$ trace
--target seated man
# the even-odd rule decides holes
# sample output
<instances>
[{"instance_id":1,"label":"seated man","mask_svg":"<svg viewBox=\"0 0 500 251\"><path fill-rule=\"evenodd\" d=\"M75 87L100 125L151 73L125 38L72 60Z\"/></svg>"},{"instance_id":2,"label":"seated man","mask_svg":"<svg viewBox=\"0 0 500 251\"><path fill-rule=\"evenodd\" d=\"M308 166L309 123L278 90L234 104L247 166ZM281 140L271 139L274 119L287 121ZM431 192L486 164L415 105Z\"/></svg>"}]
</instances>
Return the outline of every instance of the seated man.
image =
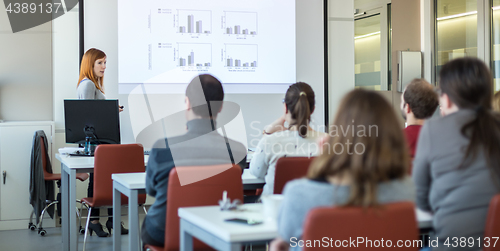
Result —
<instances>
[{"instance_id":1,"label":"seated man","mask_svg":"<svg viewBox=\"0 0 500 251\"><path fill-rule=\"evenodd\" d=\"M216 117L221 110L224 96L223 87L219 80L210 75L199 75L193 79L186 89L185 101L186 105L187 133L183 135L163 139L156 142L150 154L147 167L146 190L149 195L154 196L156 200L149 210L142 227L142 239L144 243L156 246L164 246L167 195L167 191L170 171L175 167L202 165L212 165L242 163L246 163L246 147L242 144L224 137L217 132Z\"/></svg>"},{"instance_id":2,"label":"seated man","mask_svg":"<svg viewBox=\"0 0 500 251\"><path fill-rule=\"evenodd\" d=\"M403 118L407 121L407 126L404 131L410 151L411 158L415 157L415 151L417 147L417 142L420 130L425 120L431 117L439 104L438 94L434 91L433 86L423 79L414 79L406 88L401 97L401 109Z\"/></svg>"}]
</instances>

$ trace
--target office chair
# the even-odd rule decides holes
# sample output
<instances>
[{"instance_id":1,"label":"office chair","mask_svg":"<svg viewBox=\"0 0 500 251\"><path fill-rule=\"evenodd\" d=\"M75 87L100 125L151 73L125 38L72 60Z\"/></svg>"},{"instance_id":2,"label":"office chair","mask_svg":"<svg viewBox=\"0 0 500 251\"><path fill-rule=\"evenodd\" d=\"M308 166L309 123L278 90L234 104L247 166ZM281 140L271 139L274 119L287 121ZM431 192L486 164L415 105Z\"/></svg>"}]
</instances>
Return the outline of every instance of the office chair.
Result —
<instances>
[{"instance_id":1,"label":"office chair","mask_svg":"<svg viewBox=\"0 0 500 251\"><path fill-rule=\"evenodd\" d=\"M314 157L283 157L277 160L275 171L275 176L273 194L282 194L283 189L287 182L291 180L301 178L307 175L308 170L311 163L314 159Z\"/></svg>"},{"instance_id":2,"label":"office chair","mask_svg":"<svg viewBox=\"0 0 500 251\"><path fill-rule=\"evenodd\" d=\"M490 243L489 247L486 247L483 242L483 251L489 251L498 250L498 246L491 245L494 241L493 237L500 237L500 194L495 196L491 199L487 216L485 229L484 236L485 238L483 239L486 243L486 237L489 237Z\"/></svg>"},{"instance_id":3,"label":"office chair","mask_svg":"<svg viewBox=\"0 0 500 251\"><path fill-rule=\"evenodd\" d=\"M47 169L47 165L51 161L47 158L48 154L45 147L46 141L45 137L41 136L39 142L40 140L40 145L42 160L43 171L44 177L44 181L57 181L58 188L60 188L61 180L61 174L48 173ZM38 235L44 236L48 233L43 228L43 218L45 213L52 205L56 205L60 202L57 200L51 201L46 199L46 203L48 203L41 212L40 219L37 226L33 222L33 217L35 213L35 208L33 208L30 218L28 226L30 230L34 231L38 228ZM80 173L76 175L77 179L83 182L89 178L89 175L85 173ZM80 219L80 214L77 209L78 216ZM78 199L77 202L82 203Z\"/></svg>"},{"instance_id":4,"label":"office chair","mask_svg":"<svg viewBox=\"0 0 500 251\"><path fill-rule=\"evenodd\" d=\"M93 197L82 198L82 202L88 208L88 214L86 222L83 250L85 250L88 233L88 228L91 217L91 212L93 207L111 207L113 204L113 185L111 177L112 173L128 173L143 172L145 171L144 162L144 153L142 145L138 144L112 144L108 145L101 145L97 146L94 156L94 192ZM145 211L144 205L146 198L146 194L141 194L138 199L139 205L143 205ZM128 205L128 197L122 195L121 204L124 205ZM120 234L120 230L114 230L116 231ZM107 217L109 216L98 216L100 217Z\"/></svg>"},{"instance_id":5,"label":"office chair","mask_svg":"<svg viewBox=\"0 0 500 251\"><path fill-rule=\"evenodd\" d=\"M376 208L350 207L321 207L313 209L308 213L304 223L304 227L303 240L322 240L323 237L328 236L338 240L346 240L355 239L361 237L372 241L384 239L384 246L388 240L392 241L392 250L397 244L398 240L409 240L411 241L419 239L417 222L415 214L415 207L413 203L409 202L399 202L382 205ZM365 240L365 244L361 244L356 247L350 247L350 250L356 249L361 250L365 250L370 247ZM414 246L408 248L404 247L407 250L413 250L418 251L420 247ZM315 250L315 247L304 247L303 251Z\"/></svg>"},{"instance_id":6,"label":"office chair","mask_svg":"<svg viewBox=\"0 0 500 251\"><path fill-rule=\"evenodd\" d=\"M200 166L180 167L174 168L170 171L168 188L166 217L165 238L165 247L159 247L146 245L145 249L151 251L170 251L179 250L180 246L179 242L180 236L179 230L180 226L180 221L178 215L178 208L183 207L218 205L218 201L222 198L223 191L227 191L228 196L231 200L238 199L243 202L243 186L241 178L241 168L237 165L232 166L229 170L226 165L214 165L212 166ZM193 183L181 186L179 178L179 172L187 176L199 174L200 172L217 173L219 169L223 172L209 178ZM203 243L194 238L193 246L195 250L214 250Z\"/></svg>"}]
</instances>

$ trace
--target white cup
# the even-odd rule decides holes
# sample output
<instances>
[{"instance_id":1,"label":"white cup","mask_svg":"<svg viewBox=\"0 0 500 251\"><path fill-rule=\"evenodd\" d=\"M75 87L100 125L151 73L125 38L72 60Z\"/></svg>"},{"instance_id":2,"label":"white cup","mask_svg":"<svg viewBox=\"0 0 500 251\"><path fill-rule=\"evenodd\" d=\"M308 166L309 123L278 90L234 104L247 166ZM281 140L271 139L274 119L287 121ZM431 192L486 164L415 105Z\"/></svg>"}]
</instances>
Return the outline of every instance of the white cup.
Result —
<instances>
[{"instance_id":1,"label":"white cup","mask_svg":"<svg viewBox=\"0 0 500 251\"><path fill-rule=\"evenodd\" d=\"M284 196L280 194L274 194L272 195L265 195L261 196L261 199L263 203L263 211L264 215L267 220L272 220L276 221L279 211L282 202L284 198Z\"/></svg>"}]
</instances>

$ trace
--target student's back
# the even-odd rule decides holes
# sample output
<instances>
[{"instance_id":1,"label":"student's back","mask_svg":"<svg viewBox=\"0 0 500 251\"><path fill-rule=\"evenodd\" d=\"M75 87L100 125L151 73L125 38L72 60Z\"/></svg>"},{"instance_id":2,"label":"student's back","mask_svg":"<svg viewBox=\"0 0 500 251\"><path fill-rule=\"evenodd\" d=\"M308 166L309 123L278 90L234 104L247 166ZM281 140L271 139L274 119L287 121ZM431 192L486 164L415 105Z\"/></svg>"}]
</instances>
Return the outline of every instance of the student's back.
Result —
<instances>
[{"instance_id":1,"label":"student's back","mask_svg":"<svg viewBox=\"0 0 500 251\"><path fill-rule=\"evenodd\" d=\"M484 233L487 211L491 198L500 191L497 161L500 154L498 127L499 123L498 116L491 111L491 80L486 66L477 59L461 59L452 61L443 67L441 74L441 82L442 94L440 98L441 106L444 117L430 120L425 123L420 134L416 156L414 161L413 176L417 190L417 203L418 207L434 213L433 225L440 245L432 250L452 250L454 246L445 247L446 238L452 244L452 238L474 238L475 242L473 247L464 247L459 250L477 250L482 243L478 242L478 238L482 239Z\"/></svg>"},{"instance_id":2,"label":"student's back","mask_svg":"<svg viewBox=\"0 0 500 251\"><path fill-rule=\"evenodd\" d=\"M273 247L279 246L289 246L295 237L299 240L303 233L303 223L308 212L315 207L324 206L334 206L375 207L387 203L403 201L414 201L414 185L407 175L407 170L409 163L409 156L402 131L398 125L396 116L388 102L381 96L375 92L358 89L347 94L342 101L333 124L322 148L323 153L315 159L308 170L307 179L296 180L286 184L284 191L284 199L281 209L278 222L278 231L281 238L273 242ZM339 227L332 223L331 228Z\"/></svg>"}]
</instances>

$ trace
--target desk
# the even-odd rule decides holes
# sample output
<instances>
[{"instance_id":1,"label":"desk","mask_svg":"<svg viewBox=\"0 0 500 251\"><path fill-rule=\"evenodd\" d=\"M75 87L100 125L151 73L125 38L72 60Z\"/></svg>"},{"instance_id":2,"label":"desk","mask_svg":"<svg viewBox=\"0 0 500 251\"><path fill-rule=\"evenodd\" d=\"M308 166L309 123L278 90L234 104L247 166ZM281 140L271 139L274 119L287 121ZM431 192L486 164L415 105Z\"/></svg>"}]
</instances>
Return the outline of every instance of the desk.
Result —
<instances>
[{"instance_id":1,"label":"desk","mask_svg":"<svg viewBox=\"0 0 500 251\"><path fill-rule=\"evenodd\" d=\"M250 226L239 223L225 222L224 219L235 218L251 218L257 220L263 220L264 216L262 211L263 207L262 204L245 204L241 207L245 211L221 211L218 206L191 207L185 208L179 208L178 213L180 220L180 251L193 251L193 238L194 236L213 248L218 250L233 251L241 251L242 244L251 243L260 243L270 241L278 236L277 226L276 221L265 221L261 225ZM432 215L417 209L416 213L419 228L423 228L428 226L432 226Z\"/></svg>"},{"instance_id":2,"label":"desk","mask_svg":"<svg viewBox=\"0 0 500 251\"><path fill-rule=\"evenodd\" d=\"M62 215L62 234L63 250L68 251L77 251L78 247L78 237L79 235L77 227L76 215L73 211L76 207L76 173L92 173L94 166L94 157L75 157L61 156L60 154L56 154L56 158L61 162L61 191L62 199L61 197ZM149 156L145 156L145 164L147 164ZM119 227L114 229L121 229Z\"/></svg>"},{"instance_id":3,"label":"desk","mask_svg":"<svg viewBox=\"0 0 500 251\"><path fill-rule=\"evenodd\" d=\"M251 226L239 223L229 222L225 222L224 219L233 218L244 218L263 219L262 208L262 204L245 204L240 207L246 211L221 211L219 206L209 206L199 207L179 208L178 213L180 220L180 251L193 250L193 236L199 239L216 250L237 251L242 251L241 246L246 243L264 243L272 240L278 236L277 225L275 221L264 221L262 224Z\"/></svg>"},{"instance_id":4,"label":"desk","mask_svg":"<svg viewBox=\"0 0 500 251\"><path fill-rule=\"evenodd\" d=\"M113 233L113 250L117 251L121 250L121 245L120 234L115 234L119 232L120 227L121 207L121 193L128 197L129 210L128 208L129 226L129 250L141 250L140 243L139 232L138 201L138 194L146 193L145 187L146 173L123 173L121 174L112 174L113 186L113 229L118 229L118 232Z\"/></svg>"},{"instance_id":5,"label":"desk","mask_svg":"<svg viewBox=\"0 0 500 251\"><path fill-rule=\"evenodd\" d=\"M76 215L72 211L76 206L76 173L92 173L94 166L94 157L75 157L61 156L60 154L56 154L56 158L61 162L61 187L62 223L62 234L63 250L74 251L78 250L78 237L79 235L77 227ZM249 173L248 169L245 170L242 176L244 186L247 184L263 184L265 179L259 179ZM143 184L134 184L134 187L139 191L139 186L145 187L145 179L142 179ZM146 165L150 156L146 155L144 160ZM114 229L121 229L120 226L117 227L114 221ZM114 219L119 219L118 217L114 217ZM112 212L115 216L115 211Z\"/></svg>"}]
</instances>

